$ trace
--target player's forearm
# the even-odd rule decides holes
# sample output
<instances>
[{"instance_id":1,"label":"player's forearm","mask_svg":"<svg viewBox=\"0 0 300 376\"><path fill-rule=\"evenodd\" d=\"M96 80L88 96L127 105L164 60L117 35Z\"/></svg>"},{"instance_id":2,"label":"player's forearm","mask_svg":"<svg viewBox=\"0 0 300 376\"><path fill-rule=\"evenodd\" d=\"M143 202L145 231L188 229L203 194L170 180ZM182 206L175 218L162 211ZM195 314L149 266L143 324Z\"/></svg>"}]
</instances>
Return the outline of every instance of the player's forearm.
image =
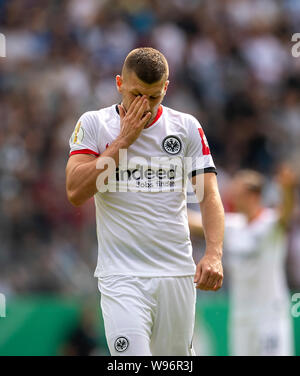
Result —
<instances>
[{"instance_id":1,"label":"player's forearm","mask_svg":"<svg viewBox=\"0 0 300 376\"><path fill-rule=\"evenodd\" d=\"M112 167L111 173L115 173L115 168L119 163L119 153L120 149L127 149L129 145L121 138L117 138L99 157L89 162L74 166L67 174L67 193L69 201L75 206L79 206L95 195L100 188L98 179L101 174L106 172L108 161ZM103 184L107 184L108 177L106 173L106 179L103 179Z\"/></svg>"},{"instance_id":2,"label":"player's forearm","mask_svg":"<svg viewBox=\"0 0 300 376\"><path fill-rule=\"evenodd\" d=\"M219 258L222 258L222 253L224 233L224 210L220 196L218 191L216 190L210 192L205 195L203 200L200 204L202 216L202 224L206 242L206 254L210 254Z\"/></svg>"},{"instance_id":3,"label":"player's forearm","mask_svg":"<svg viewBox=\"0 0 300 376\"><path fill-rule=\"evenodd\" d=\"M290 221L292 217L293 211L295 204L296 197L295 197L297 182L298 178L293 169L288 163L284 163L280 165L276 178L277 182L280 184L282 195L280 208L280 223L284 228L288 227Z\"/></svg>"},{"instance_id":4,"label":"player's forearm","mask_svg":"<svg viewBox=\"0 0 300 376\"><path fill-rule=\"evenodd\" d=\"M286 228L288 226L292 216L293 210L295 203L295 192L294 187L282 187L282 199L280 207L280 222L282 226Z\"/></svg>"}]
</instances>

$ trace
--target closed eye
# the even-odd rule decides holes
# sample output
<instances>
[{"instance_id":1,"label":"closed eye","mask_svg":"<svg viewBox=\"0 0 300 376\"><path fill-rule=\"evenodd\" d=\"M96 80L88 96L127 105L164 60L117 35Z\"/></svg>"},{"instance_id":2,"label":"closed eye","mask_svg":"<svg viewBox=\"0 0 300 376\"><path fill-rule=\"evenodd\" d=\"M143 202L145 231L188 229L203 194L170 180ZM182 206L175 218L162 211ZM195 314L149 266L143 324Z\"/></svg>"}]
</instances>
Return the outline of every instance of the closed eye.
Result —
<instances>
[{"instance_id":1,"label":"closed eye","mask_svg":"<svg viewBox=\"0 0 300 376\"><path fill-rule=\"evenodd\" d=\"M159 96L150 96L149 99L151 100L155 100L159 98ZM140 94L132 93L133 96L137 97L138 96L142 96L142 94L138 93Z\"/></svg>"}]
</instances>

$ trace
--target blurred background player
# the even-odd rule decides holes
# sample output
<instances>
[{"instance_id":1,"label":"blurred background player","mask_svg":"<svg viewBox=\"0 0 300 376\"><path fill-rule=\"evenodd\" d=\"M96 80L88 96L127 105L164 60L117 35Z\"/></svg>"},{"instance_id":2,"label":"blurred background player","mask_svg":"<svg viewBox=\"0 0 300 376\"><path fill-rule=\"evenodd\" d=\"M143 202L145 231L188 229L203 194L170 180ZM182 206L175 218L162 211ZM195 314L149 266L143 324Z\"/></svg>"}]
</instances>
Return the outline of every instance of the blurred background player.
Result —
<instances>
[{"instance_id":1,"label":"blurred background player","mask_svg":"<svg viewBox=\"0 0 300 376\"><path fill-rule=\"evenodd\" d=\"M293 355L293 341L292 318L290 312L290 296L286 279L287 232L295 202L294 198L295 194L296 179L295 175L287 165L281 165L277 177L281 190L281 202L278 210L265 207L262 200L262 196L265 179L262 174L252 170L242 170L236 173L230 185L228 194L234 209L235 213L226 213L225 222L225 234L224 245L229 282L230 304L229 334L230 338L230 350L232 355ZM201 221L198 213L189 211L190 232L199 234L201 230Z\"/></svg>"}]
</instances>

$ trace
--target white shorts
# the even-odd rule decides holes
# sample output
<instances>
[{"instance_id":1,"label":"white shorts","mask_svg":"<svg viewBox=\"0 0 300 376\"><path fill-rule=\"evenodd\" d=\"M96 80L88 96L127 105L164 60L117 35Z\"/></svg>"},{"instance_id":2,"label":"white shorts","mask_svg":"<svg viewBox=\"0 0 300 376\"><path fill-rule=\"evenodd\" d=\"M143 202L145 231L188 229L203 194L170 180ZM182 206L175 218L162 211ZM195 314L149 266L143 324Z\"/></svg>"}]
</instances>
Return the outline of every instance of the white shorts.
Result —
<instances>
[{"instance_id":1,"label":"white shorts","mask_svg":"<svg viewBox=\"0 0 300 376\"><path fill-rule=\"evenodd\" d=\"M110 276L98 279L98 286L101 293L101 305L106 337L110 352L112 356L124 355L131 356L169 356L189 356L194 355L192 344L195 316L196 291L193 280L194 276L172 277L156 277Z\"/></svg>"},{"instance_id":2,"label":"white shorts","mask_svg":"<svg viewBox=\"0 0 300 376\"><path fill-rule=\"evenodd\" d=\"M292 322L290 317L278 317L274 318L266 316L264 319L256 319L252 318L241 320L233 320L230 325L231 351L231 355L242 356L292 356L294 352Z\"/></svg>"}]
</instances>

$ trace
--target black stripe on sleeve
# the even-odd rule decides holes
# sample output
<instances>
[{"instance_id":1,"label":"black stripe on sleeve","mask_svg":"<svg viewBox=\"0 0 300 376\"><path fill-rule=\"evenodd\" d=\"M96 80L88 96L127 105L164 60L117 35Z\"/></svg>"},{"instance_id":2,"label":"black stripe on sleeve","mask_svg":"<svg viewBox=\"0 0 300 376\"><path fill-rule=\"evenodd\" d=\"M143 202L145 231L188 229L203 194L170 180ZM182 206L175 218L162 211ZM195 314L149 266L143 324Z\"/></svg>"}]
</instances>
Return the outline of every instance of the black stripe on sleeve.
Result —
<instances>
[{"instance_id":1,"label":"black stripe on sleeve","mask_svg":"<svg viewBox=\"0 0 300 376\"><path fill-rule=\"evenodd\" d=\"M215 167L207 167L207 168L195 170L193 171L189 174L189 178L193 177L201 173L215 173L217 176L217 171Z\"/></svg>"}]
</instances>

